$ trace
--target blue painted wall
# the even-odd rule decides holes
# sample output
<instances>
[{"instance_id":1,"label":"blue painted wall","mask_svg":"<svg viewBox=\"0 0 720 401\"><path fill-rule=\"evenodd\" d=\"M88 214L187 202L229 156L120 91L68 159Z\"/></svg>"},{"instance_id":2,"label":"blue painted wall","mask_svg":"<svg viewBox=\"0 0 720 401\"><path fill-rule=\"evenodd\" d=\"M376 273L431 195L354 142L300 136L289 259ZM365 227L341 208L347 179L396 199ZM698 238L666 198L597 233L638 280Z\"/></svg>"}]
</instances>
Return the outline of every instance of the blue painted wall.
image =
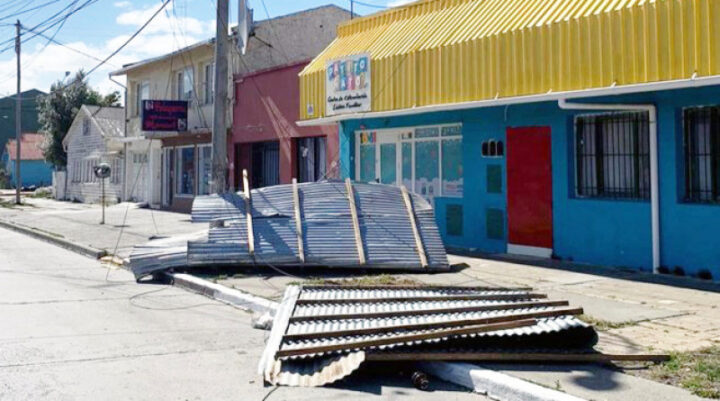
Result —
<instances>
[{"instance_id":1,"label":"blue painted wall","mask_svg":"<svg viewBox=\"0 0 720 401\"><path fill-rule=\"evenodd\" d=\"M507 219L505 223L505 240L491 240L486 237L485 208L496 208L506 211L506 187L505 158L481 158L481 142L490 139L505 140L506 127L537 126L551 126L552 135L554 254L561 259L604 265L650 270L652 265L651 248L650 202L589 199L581 199L574 196L573 116L588 112L559 110L555 101L542 103L498 107L390 118L353 120L342 123L340 127L340 150L341 176L354 178L354 131L360 129L374 129L458 122L463 123L463 155L465 191L463 198L437 198L435 203L437 220L447 246L471 248L487 252L506 252ZM720 205L687 204L682 201L684 173L682 146L681 111L687 106L720 104L720 87L703 88L645 93L582 100L588 102L625 103L653 103L658 109L661 238L661 264L670 267L681 266L689 275L706 268L716 277L720 277ZM463 236L447 236L445 224L445 204L462 203L464 212ZM503 170L503 190L501 194L488 194L486 186L486 167L491 164L500 164Z\"/></svg>"},{"instance_id":2,"label":"blue painted wall","mask_svg":"<svg viewBox=\"0 0 720 401\"><path fill-rule=\"evenodd\" d=\"M51 165L43 160L21 160L22 187L26 187L34 185L38 187L43 186L48 186L52 185L52 169ZM9 174L9 185L14 187L15 177L15 163L13 160L10 164L6 153L3 153L2 160L2 164L3 166Z\"/></svg>"}]
</instances>

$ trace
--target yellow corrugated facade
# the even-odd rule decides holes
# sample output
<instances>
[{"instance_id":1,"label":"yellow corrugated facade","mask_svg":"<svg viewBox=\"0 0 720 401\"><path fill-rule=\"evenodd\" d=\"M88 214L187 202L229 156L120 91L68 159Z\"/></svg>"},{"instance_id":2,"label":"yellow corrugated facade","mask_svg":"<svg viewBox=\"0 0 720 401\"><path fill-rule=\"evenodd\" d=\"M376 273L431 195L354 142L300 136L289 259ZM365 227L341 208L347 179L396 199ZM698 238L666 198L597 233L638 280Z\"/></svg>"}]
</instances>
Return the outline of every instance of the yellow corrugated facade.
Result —
<instances>
[{"instance_id":1,"label":"yellow corrugated facade","mask_svg":"<svg viewBox=\"0 0 720 401\"><path fill-rule=\"evenodd\" d=\"M350 21L338 27L338 37L300 73L301 119L325 117L325 66L327 61L348 55L367 52L371 54L372 111L385 111L423 106L594 88L715 75L720 75L720 0L425 0L395 9ZM307 115L307 105L313 105L314 115Z\"/></svg>"}]
</instances>

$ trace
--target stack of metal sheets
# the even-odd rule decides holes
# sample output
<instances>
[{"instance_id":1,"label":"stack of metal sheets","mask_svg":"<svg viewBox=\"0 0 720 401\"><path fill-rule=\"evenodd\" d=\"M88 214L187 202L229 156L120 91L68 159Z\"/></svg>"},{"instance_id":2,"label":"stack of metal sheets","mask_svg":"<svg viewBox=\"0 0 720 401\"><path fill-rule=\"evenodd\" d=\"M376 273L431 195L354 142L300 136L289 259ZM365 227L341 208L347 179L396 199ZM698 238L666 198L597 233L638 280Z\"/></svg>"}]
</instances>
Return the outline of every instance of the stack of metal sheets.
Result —
<instances>
[{"instance_id":1,"label":"stack of metal sheets","mask_svg":"<svg viewBox=\"0 0 720 401\"><path fill-rule=\"evenodd\" d=\"M150 244L136 249L130 257L130 266L138 277L169 267L209 265L214 264L242 264L379 268L429 270L447 270L449 266L432 208L424 198L415 194L404 195L400 187L368 183L346 183L339 180L291 185L279 185L252 190L249 201L241 192L196 197L193 204L192 217L193 222L207 222L210 226L207 235L188 242L184 260L180 255L176 243L172 250L173 257L151 259L158 255L164 256L162 250L163 244ZM354 202L350 201L348 185Z\"/></svg>"},{"instance_id":2,"label":"stack of metal sheets","mask_svg":"<svg viewBox=\"0 0 720 401\"><path fill-rule=\"evenodd\" d=\"M491 349L505 352L553 346L569 349L588 349L598 340L592 327L575 317L583 312L581 308L568 308L568 301L548 301L546 296L523 289L504 289L449 287L378 287L290 286L276 315L274 325L259 367L265 381L273 384L307 386L323 385L342 378L358 368L363 361L473 359L471 355Z\"/></svg>"}]
</instances>

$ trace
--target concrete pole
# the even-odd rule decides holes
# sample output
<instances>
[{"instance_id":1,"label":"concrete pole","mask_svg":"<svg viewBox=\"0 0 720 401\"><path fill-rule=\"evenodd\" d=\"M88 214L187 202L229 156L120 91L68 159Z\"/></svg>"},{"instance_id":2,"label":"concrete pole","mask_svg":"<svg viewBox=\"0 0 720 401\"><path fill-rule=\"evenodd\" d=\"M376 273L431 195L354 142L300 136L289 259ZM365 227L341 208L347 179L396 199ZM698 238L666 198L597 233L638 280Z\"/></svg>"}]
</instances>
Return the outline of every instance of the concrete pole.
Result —
<instances>
[{"instance_id":1,"label":"concrete pole","mask_svg":"<svg viewBox=\"0 0 720 401\"><path fill-rule=\"evenodd\" d=\"M21 26L19 19L16 23L16 41L15 45L17 66L17 83L16 106L15 115L16 113L16 147L15 170L16 200L16 205L21 203L20 193L22 184L20 167L21 155L21 107L22 103L21 96L21 64L20 60L21 52L21 38L20 34Z\"/></svg>"},{"instance_id":2,"label":"concrete pole","mask_svg":"<svg viewBox=\"0 0 720 401\"><path fill-rule=\"evenodd\" d=\"M226 191L227 151L227 138L226 115L228 76L228 58L227 54L229 6L227 0L217 0L216 29L215 54L213 122L212 137L212 175L210 183L212 193L222 193Z\"/></svg>"}]
</instances>

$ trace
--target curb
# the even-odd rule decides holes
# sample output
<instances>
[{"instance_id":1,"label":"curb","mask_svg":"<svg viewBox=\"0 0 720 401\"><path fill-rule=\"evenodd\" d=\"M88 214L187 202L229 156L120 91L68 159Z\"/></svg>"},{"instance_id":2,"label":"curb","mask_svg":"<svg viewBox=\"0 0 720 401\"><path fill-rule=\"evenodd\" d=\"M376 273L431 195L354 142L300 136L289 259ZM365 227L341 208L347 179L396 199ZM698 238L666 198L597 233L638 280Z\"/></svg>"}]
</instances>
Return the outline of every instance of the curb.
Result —
<instances>
[{"instance_id":1,"label":"curb","mask_svg":"<svg viewBox=\"0 0 720 401\"><path fill-rule=\"evenodd\" d=\"M430 362L423 362L418 366L426 372L443 380L468 388L478 393L486 395L490 398L503 401L584 401L584 399L573 396L569 394L538 385L501 373L478 366L466 363Z\"/></svg>"},{"instance_id":2,"label":"curb","mask_svg":"<svg viewBox=\"0 0 720 401\"><path fill-rule=\"evenodd\" d=\"M173 285L201 294L219 301L251 311L263 314L268 313L274 315L279 305L278 303L238 290L229 288L188 274L180 273L164 273L172 280Z\"/></svg>"},{"instance_id":3,"label":"curb","mask_svg":"<svg viewBox=\"0 0 720 401\"><path fill-rule=\"evenodd\" d=\"M95 259L99 259L107 255L107 251L94 248L89 246L76 243L63 238L58 237L46 232L30 227L11 222L6 220L0 219L0 226L53 244L55 245L69 250Z\"/></svg>"}]
</instances>

